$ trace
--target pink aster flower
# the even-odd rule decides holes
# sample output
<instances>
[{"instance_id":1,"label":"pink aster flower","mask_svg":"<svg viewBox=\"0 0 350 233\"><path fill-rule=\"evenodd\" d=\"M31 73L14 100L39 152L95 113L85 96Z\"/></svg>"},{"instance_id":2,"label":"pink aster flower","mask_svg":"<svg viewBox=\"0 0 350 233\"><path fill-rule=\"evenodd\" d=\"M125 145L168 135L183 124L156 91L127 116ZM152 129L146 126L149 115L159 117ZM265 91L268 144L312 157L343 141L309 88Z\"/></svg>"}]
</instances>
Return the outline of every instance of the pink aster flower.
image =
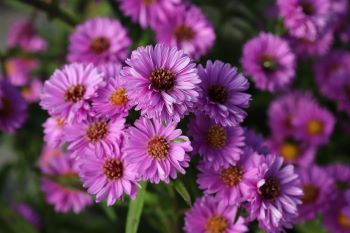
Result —
<instances>
[{"instance_id":1,"label":"pink aster flower","mask_svg":"<svg viewBox=\"0 0 350 233\"><path fill-rule=\"evenodd\" d=\"M169 19L163 23L153 26L156 33L157 43L164 43L170 46L175 47L182 50L191 57L198 59L202 56L206 54L213 46L216 38L215 32L213 26L201 10L201 9L193 5L186 7L182 5L182 6L176 8L175 14L174 12Z\"/></svg>"},{"instance_id":2,"label":"pink aster flower","mask_svg":"<svg viewBox=\"0 0 350 233\"><path fill-rule=\"evenodd\" d=\"M80 25L78 25L76 29L70 37L67 59L70 62L81 62L85 63L102 64L108 62L118 63L126 58L128 54L128 48L131 44L131 40L128 36L127 30L122 26L118 20L102 17L98 17L96 18L87 20L87 21Z\"/></svg>"},{"instance_id":3,"label":"pink aster flower","mask_svg":"<svg viewBox=\"0 0 350 233\"><path fill-rule=\"evenodd\" d=\"M243 233L249 231L245 221L243 217L237 217L237 206L233 205L228 205L221 202L214 198L209 196L204 196L206 197L198 198L191 209L185 213L185 220L184 231L188 233L204 233L202 232L213 233L221 232L230 233Z\"/></svg>"},{"instance_id":4,"label":"pink aster flower","mask_svg":"<svg viewBox=\"0 0 350 233\"><path fill-rule=\"evenodd\" d=\"M21 203L21 202L19 203L15 203L11 205L11 208L17 212L20 216L35 228L38 230L40 230L42 226L41 219L38 213L29 205L25 203Z\"/></svg>"},{"instance_id":5,"label":"pink aster flower","mask_svg":"<svg viewBox=\"0 0 350 233\"><path fill-rule=\"evenodd\" d=\"M176 129L176 124L173 122L165 125L160 122L155 120L150 120L142 117L135 122L135 127L128 128L124 150L129 161L135 165L137 170L143 179L148 180L152 183L159 183L161 180L169 184L170 178L176 179L178 171L183 174L185 173L184 168L189 166L190 156L186 153L192 151L191 144L188 137L181 135L182 133L181 129Z\"/></svg>"},{"instance_id":6,"label":"pink aster flower","mask_svg":"<svg viewBox=\"0 0 350 233\"><path fill-rule=\"evenodd\" d=\"M217 60L213 62L208 61L205 68L199 64L198 73L202 81L200 85L201 90L198 104L197 105L199 110L201 110L217 123L226 126L235 126L243 121L247 114L243 109L248 107L251 98L250 94L245 93L249 87L248 80L241 74L237 72L237 68L233 67L229 64L226 64Z\"/></svg>"},{"instance_id":7,"label":"pink aster flower","mask_svg":"<svg viewBox=\"0 0 350 233\"><path fill-rule=\"evenodd\" d=\"M44 140L50 147L55 148L59 147L63 142L63 133L64 133L63 129L66 122L64 119L59 116L57 117L50 117L45 121L43 125L44 129Z\"/></svg>"},{"instance_id":8,"label":"pink aster flower","mask_svg":"<svg viewBox=\"0 0 350 233\"><path fill-rule=\"evenodd\" d=\"M162 44L158 44L155 46L140 47L135 51L133 51L130 58L126 60L127 65L121 70L121 77L127 80L128 96L132 104L136 104L136 110L141 110L141 114L153 119L165 120L167 122L173 120L177 122L193 107L198 98L198 84L201 82L198 76L196 67L189 57L185 55L183 51L168 47Z\"/></svg>"},{"instance_id":9,"label":"pink aster flower","mask_svg":"<svg viewBox=\"0 0 350 233\"><path fill-rule=\"evenodd\" d=\"M329 28L329 24L332 16L330 0L279 0L277 1L280 11L280 15L284 21L284 25L288 30L291 35L297 38L305 38L313 41L317 39Z\"/></svg>"},{"instance_id":10,"label":"pink aster flower","mask_svg":"<svg viewBox=\"0 0 350 233\"><path fill-rule=\"evenodd\" d=\"M13 86L6 81L0 81L0 130L7 132L13 132L17 129L22 126L25 121L27 117L27 104L23 98L20 92Z\"/></svg>"},{"instance_id":11,"label":"pink aster flower","mask_svg":"<svg viewBox=\"0 0 350 233\"><path fill-rule=\"evenodd\" d=\"M11 84L17 86L22 86L28 83L29 77L31 73L34 69L37 69L39 65L39 61L35 59L24 58L20 57L16 57L14 58L8 59L5 64L5 68L6 74Z\"/></svg>"},{"instance_id":12,"label":"pink aster flower","mask_svg":"<svg viewBox=\"0 0 350 233\"><path fill-rule=\"evenodd\" d=\"M22 87L22 95L28 103L32 103L37 102L40 100L41 91L42 91L43 84L41 80L37 78L33 78L28 85L24 87Z\"/></svg>"},{"instance_id":13,"label":"pink aster flower","mask_svg":"<svg viewBox=\"0 0 350 233\"><path fill-rule=\"evenodd\" d=\"M267 90L273 92L278 90L285 89L289 86L295 77L295 57L286 40L283 39L270 33L260 33L258 36L250 40L244 45L243 54L241 61L246 74L250 75L256 86L258 88L262 90Z\"/></svg>"},{"instance_id":14,"label":"pink aster flower","mask_svg":"<svg viewBox=\"0 0 350 233\"><path fill-rule=\"evenodd\" d=\"M233 165L239 160L241 155L243 151L244 141L243 130L240 126L230 127L225 127L216 123L208 117L204 115L200 114L190 121L189 126L189 134L193 139L192 144L194 149L193 153L199 153L203 158L206 163L211 165L214 169L218 169L220 167L229 165Z\"/></svg>"},{"instance_id":15,"label":"pink aster flower","mask_svg":"<svg viewBox=\"0 0 350 233\"><path fill-rule=\"evenodd\" d=\"M47 46L47 42L41 37L38 35L32 23L26 20L22 19L15 21L15 23L9 28L11 28L8 35L7 42L8 47L12 48L15 47L19 47L25 51L34 52L46 50Z\"/></svg>"},{"instance_id":16,"label":"pink aster flower","mask_svg":"<svg viewBox=\"0 0 350 233\"><path fill-rule=\"evenodd\" d=\"M260 173L258 181L256 184L256 189L255 193L249 202L250 219L257 219L261 228L268 232L274 233L281 232L285 228L291 228L296 220L298 213L298 207L301 203L301 198L303 194L298 176L295 172L292 165L283 166L283 159L279 156L270 154L266 156L265 163L260 166Z\"/></svg>"},{"instance_id":17,"label":"pink aster flower","mask_svg":"<svg viewBox=\"0 0 350 233\"><path fill-rule=\"evenodd\" d=\"M110 79L118 79L122 66L120 63L105 63L96 67L102 73L105 80L106 81L108 81Z\"/></svg>"},{"instance_id":18,"label":"pink aster flower","mask_svg":"<svg viewBox=\"0 0 350 233\"><path fill-rule=\"evenodd\" d=\"M102 74L95 68L91 64L87 65L73 63L65 66L62 69L56 70L49 80L45 81L41 97L40 105L52 115L55 116L59 116L67 120L69 123L81 121L86 118L91 107L90 104L91 99L97 95L97 89L103 85L104 85Z\"/></svg>"},{"instance_id":19,"label":"pink aster flower","mask_svg":"<svg viewBox=\"0 0 350 233\"><path fill-rule=\"evenodd\" d=\"M110 153L116 149L116 145L121 142L122 131L124 128L125 119L123 118L107 119L109 118L89 118L79 123L66 126L64 130L65 137L65 141L69 143L68 150L72 152L71 156L76 157L84 157L88 150L92 150L98 153L98 151L102 150L106 153Z\"/></svg>"},{"instance_id":20,"label":"pink aster flower","mask_svg":"<svg viewBox=\"0 0 350 233\"><path fill-rule=\"evenodd\" d=\"M142 28L146 28L149 26L157 26L162 23L163 23L168 19L171 14L177 14L176 10L176 6L182 1L180 0L118 0L120 4L121 11L127 16L131 17L132 21L140 24Z\"/></svg>"},{"instance_id":21,"label":"pink aster flower","mask_svg":"<svg viewBox=\"0 0 350 233\"><path fill-rule=\"evenodd\" d=\"M51 147L47 144L44 144L42 151L38 160L37 163L38 166L43 173L49 173L51 170L51 162L54 158L62 156L66 156L60 148L55 148Z\"/></svg>"},{"instance_id":22,"label":"pink aster flower","mask_svg":"<svg viewBox=\"0 0 350 233\"><path fill-rule=\"evenodd\" d=\"M263 157L255 152L251 149L246 149L238 162L234 165L228 164L217 169L214 169L209 165L202 162L198 167L200 173L197 180L200 189L204 190L205 194L215 194L215 198L224 202L230 205L234 205L244 201L248 200L254 189L257 179L259 166Z\"/></svg>"},{"instance_id":23,"label":"pink aster flower","mask_svg":"<svg viewBox=\"0 0 350 233\"><path fill-rule=\"evenodd\" d=\"M331 201L335 199L335 185L334 181L331 176L328 175L326 171L319 167L314 165L312 166L303 168L299 168L297 172L298 172L303 190L302 204L299 208L299 221L304 221L311 220L315 219L318 213L323 213L327 210L330 205Z\"/></svg>"},{"instance_id":24,"label":"pink aster flower","mask_svg":"<svg viewBox=\"0 0 350 233\"><path fill-rule=\"evenodd\" d=\"M79 171L79 175L85 187L89 193L96 196L96 202L100 202L107 199L107 205L109 206L114 204L118 200L123 199L124 194L129 195L133 200L136 196L138 183L138 174L139 170L129 162L130 160L125 154L121 154L120 149L106 153L102 151L87 153L85 156L78 160Z\"/></svg>"},{"instance_id":25,"label":"pink aster flower","mask_svg":"<svg viewBox=\"0 0 350 233\"><path fill-rule=\"evenodd\" d=\"M48 166L41 181L41 189L45 196L46 201L54 206L56 212L61 212L65 213L71 211L78 213L80 212L88 206L92 204L92 199L86 192L82 190L82 186L80 182L79 178L77 174L77 169L75 165L75 161L67 155L64 154L54 158L50 161Z\"/></svg>"}]
</instances>

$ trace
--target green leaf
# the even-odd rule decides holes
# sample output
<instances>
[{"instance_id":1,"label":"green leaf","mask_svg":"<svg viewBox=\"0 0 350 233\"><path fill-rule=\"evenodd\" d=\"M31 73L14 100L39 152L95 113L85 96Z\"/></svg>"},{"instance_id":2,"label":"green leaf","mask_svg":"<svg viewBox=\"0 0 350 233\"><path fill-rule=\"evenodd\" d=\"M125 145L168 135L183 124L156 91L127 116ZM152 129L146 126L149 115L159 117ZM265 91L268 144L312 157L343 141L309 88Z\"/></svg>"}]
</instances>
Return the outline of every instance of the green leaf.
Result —
<instances>
[{"instance_id":1,"label":"green leaf","mask_svg":"<svg viewBox=\"0 0 350 233\"><path fill-rule=\"evenodd\" d=\"M312 221L305 222L304 224L296 225L295 228L296 228L298 232L303 233L315 232L320 233L327 233L327 231L322 227L321 223L321 219L319 216L316 220Z\"/></svg>"},{"instance_id":2,"label":"green leaf","mask_svg":"<svg viewBox=\"0 0 350 233\"><path fill-rule=\"evenodd\" d=\"M126 233L137 233L138 226L139 224L142 211L145 199L146 193L146 189L147 183L143 182L142 187L139 191L136 199L130 202L127 216L126 227Z\"/></svg>"},{"instance_id":3,"label":"green leaf","mask_svg":"<svg viewBox=\"0 0 350 233\"><path fill-rule=\"evenodd\" d=\"M182 181L178 180L175 180L174 183L175 190L177 191L184 200L188 206L191 206L191 197L188 191Z\"/></svg>"},{"instance_id":4,"label":"green leaf","mask_svg":"<svg viewBox=\"0 0 350 233\"><path fill-rule=\"evenodd\" d=\"M178 142L182 143L186 141L185 140L181 138L176 138L171 141L173 142Z\"/></svg>"}]
</instances>

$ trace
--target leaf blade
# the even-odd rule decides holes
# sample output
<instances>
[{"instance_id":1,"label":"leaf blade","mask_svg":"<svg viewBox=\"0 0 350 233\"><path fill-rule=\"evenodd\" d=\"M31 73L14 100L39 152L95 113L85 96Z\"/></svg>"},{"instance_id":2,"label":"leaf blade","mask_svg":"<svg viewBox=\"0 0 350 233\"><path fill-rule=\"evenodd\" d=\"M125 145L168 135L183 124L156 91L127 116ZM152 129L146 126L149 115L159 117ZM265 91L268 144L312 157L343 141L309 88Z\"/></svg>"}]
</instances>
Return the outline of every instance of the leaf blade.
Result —
<instances>
[{"instance_id":1,"label":"leaf blade","mask_svg":"<svg viewBox=\"0 0 350 233\"><path fill-rule=\"evenodd\" d=\"M146 193L146 189L147 183L143 183L141 184L142 188L139 191L138 195L137 195L136 199L130 202L127 216L126 229L126 233L137 233L138 228L144 204Z\"/></svg>"}]
</instances>

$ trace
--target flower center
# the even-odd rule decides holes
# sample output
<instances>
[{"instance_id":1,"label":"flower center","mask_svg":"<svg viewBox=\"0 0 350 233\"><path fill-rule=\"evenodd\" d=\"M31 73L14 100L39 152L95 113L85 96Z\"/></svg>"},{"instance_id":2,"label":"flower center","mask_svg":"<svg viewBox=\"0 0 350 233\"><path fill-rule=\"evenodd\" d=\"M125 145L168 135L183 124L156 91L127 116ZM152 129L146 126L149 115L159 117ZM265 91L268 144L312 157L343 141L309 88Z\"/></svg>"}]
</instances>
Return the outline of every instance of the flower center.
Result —
<instances>
[{"instance_id":1,"label":"flower center","mask_svg":"<svg viewBox=\"0 0 350 233\"><path fill-rule=\"evenodd\" d=\"M167 69L163 68L158 68L152 72L150 78L151 86L155 89L159 91L168 91L172 89L175 85L175 81L176 75L171 71Z\"/></svg>"},{"instance_id":2,"label":"flower center","mask_svg":"<svg viewBox=\"0 0 350 233\"><path fill-rule=\"evenodd\" d=\"M244 172L243 171L241 167L237 166L232 166L228 168L222 170L220 176L222 180L226 185L231 186L235 186L239 184L242 178Z\"/></svg>"},{"instance_id":3,"label":"flower center","mask_svg":"<svg viewBox=\"0 0 350 233\"><path fill-rule=\"evenodd\" d=\"M122 87L120 88L119 88L111 95L109 99L112 104L116 106L120 106L126 104L128 102L128 98L126 94L126 89Z\"/></svg>"},{"instance_id":4,"label":"flower center","mask_svg":"<svg viewBox=\"0 0 350 233\"><path fill-rule=\"evenodd\" d=\"M56 117L55 119L56 123L56 127L58 128L62 128L64 126L65 120L61 117Z\"/></svg>"},{"instance_id":5,"label":"flower center","mask_svg":"<svg viewBox=\"0 0 350 233\"><path fill-rule=\"evenodd\" d=\"M274 57L268 54L264 54L260 59L261 68L266 72L272 72L276 70L278 65L278 64L274 58Z\"/></svg>"},{"instance_id":6,"label":"flower center","mask_svg":"<svg viewBox=\"0 0 350 233\"><path fill-rule=\"evenodd\" d=\"M280 194L280 186L278 182L274 179L270 178L268 178L265 180L265 184L259 188L259 191L264 200L273 200L279 196Z\"/></svg>"},{"instance_id":7,"label":"flower center","mask_svg":"<svg viewBox=\"0 0 350 233\"><path fill-rule=\"evenodd\" d=\"M319 188L316 186L311 184L307 184L303 186L303 190L304 194L302 200L303 204L308 204L312 203L316 201L319 195Z\"/></svg>"},{"instance_id":8,"label":"flower center","mask_svg":"<svg viewBox=\"0 0 350 233\"><path fill-rule=\"evenodd\" d=\"M310 16L314 14L315 13L315 9L313 5L309 2L305 2L305 1L301 3L302 11L303 9L304 14Z\"/></svg>"},{"instance_id":9,"label":"flower center","mask_svg":"<svg viewBox=\"0 0 350 233\"><path fill-rule=\"evenodd\" d=\"M322 122L320 120L314 119L312 120L310 120L307 125L307 130L309 134L313 136L322 134L324 130L324 126Z\"/></svg>"},{"instance_id":10,"label":"flower center","mask_svg":"<svg viewBox=\"0 0 350 233\"><path fill-rule=\"evenodd\" d=\"M100 54L106 51L110 48L110 43L108 39L104 37L97 37L92 40L89 47L91 52L98 54Z\"/></svg>"},{"instance_id":11,"label":"flower center","mask_svg":"<svg viewBox=\"0 0 350 233\"><path fill-rule=\"evenodd\" d=\"M108 132L107 125L108 127L108 123L106 121L102 120L93 123L89 125L89 127L86 132L86 135L88 139L91 143L95 143L98 141L104 139Z\"/></svg>"},{"instance_id":12,"label":"flower center","mask_svg":"<svg viewBox=\"0 0 350 233\"><path fill-rule=\"evenodd\" d=\"M146 5L150 5L154 4L157 0L143 0L143 3Z\"/></svg>"},{"instance_id":13,"label":"flower center","mask_svg":"<svg viewBox=\"0 0 350 233\"><path fill-rule=\"evenodd\" d=\"M295 161L298 157L300 153L300 149L299 148L296 144L290 142L287 142L283 143L280 149L280 154L288 161Z\"/></svg>"},{"instance_id":14,"label":"flower center","mask_svg":"<svg viewBox=\"0 0 350 233\"><path fill-rule=\"evenodd\" d=\"M103 166L103 170L106 177L110 180L116 180L120 179L123 175L123 165L121 161L117 159L110 159L106 161Z\"/></svg>"},{"instance_id":15,"label":"flower center","mask_svg":"<svg viewBox=\"0 0 350 233\"><path fill-rule=\"evenodd\" d=\"M207 219L205 226L206 232L209 233L225 233L227 229L228 225L228 223L226 219L220 216L216 215L213 216Z\"/></svg>"},{"instance_id":16,"label":"flower center","mask_svg":"<svg viewBox=\"0 0 350 233\"><path fill-rule=\"evenodd\" d=\"M343 228L350 228L350 220L347 215L343 214L345 213L340 212L338 216L338 221L339 225Z\"/></svg>"},{"instance_id":17,"label":"flower center","mask_svg":"<svg viewBox=\"0 0 350 233\"><path fill-rule=\"evenodd\" d=\"M75 103L81 100L84 96L86 90L84 86L82 84L79 84L69 87L67 91L65 92L64 97L65 101L67 101Z\"/></svg>"},{"instance_id":18,"label":"flower center","mask_svg":"<svg viewBox=\"0 0 350 233\"><path fill-rule=\"evenodd\" d=\"M5 97L1 97L3 98L0 98L2 104L0 108L0 116L5 117L9 116L11 113L12 108L10 100Z\"/></svg>"},{"instance_id":19,"label":"flower center","mask_svg":"<svg viewBox=\"0 0 350 233\"><path fill-rule=\"evenodd\" d=\"M174 30L174 34L177 40L180 41L184 41L193 39L195 35L195 33L192 28L193 27L188 26L184 24L180 24L182 25L178 25Z\"/></svg>"},{"instance_id":20,"label":"flower center","mask_svg":"<svg viewBox=\"0 0 350 233\"><path fill-rule=\"evenodd\" d=\"M148 148L147 146L148 152L148 154L153 158L159 160L163 160L168 157L170 146L169 142L163 137L161 136L154 136L148 143Z\"/></svg>"},{"instance_id":21,"label":"flower center","mask_svg":"<svg viewBox=\"0 0 350 233\"><path fill-rule=\"evenodd\" d=\"M214 125L210 127L207 134L207 144L211 147L215 149L219 149L223 147L226 143L227 141L227 137L225 129L221 126L217 125Z\"/></svg>"},{"instance_id":22,"label":"flower center","mask_svg":"<svg viewBox=\"0 0 350 233\"><path fill-rule=\"evenodd\" d=\"M217 84L209 87L208 92L208 96L211 101L222 104L226 103L228 99L229 95L227 88L221 85L217 85Z\"/></svg>"}]
</instances>

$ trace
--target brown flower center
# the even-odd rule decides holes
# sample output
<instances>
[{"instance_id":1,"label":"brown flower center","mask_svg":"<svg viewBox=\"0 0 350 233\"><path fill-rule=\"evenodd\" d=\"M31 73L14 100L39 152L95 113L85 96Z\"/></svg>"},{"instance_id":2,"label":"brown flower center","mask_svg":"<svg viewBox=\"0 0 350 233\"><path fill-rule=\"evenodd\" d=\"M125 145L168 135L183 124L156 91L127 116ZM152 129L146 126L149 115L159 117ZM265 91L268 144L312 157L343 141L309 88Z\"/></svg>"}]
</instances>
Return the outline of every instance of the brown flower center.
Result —
<instances>
[{"instance_id":1,"label":"brown flower center","mask_svg":"<svg viewBox=\"0 0 350 233\"><path fill-rule=\"evenodd\" d=\"M220 216L216 215L212 216L213 217L208 218L205 224L205 228L207 233L225 233L227 229L228 225L228 221L224 218Z\"/></svg>"},{"instance_id":2,"label":"brown flower center","mask_svg":"<svg viewBox=\"0 0 350 233\"><path fill-rule=\"evenodd\" d=\"M341 227L344 228L350 229L350 220L344 213L340 212L337 219L338 219L338 222Z\"/></svg>"},{"instance_id":3,"label":"brown flower center","mask_svg":"<svg viewBox=\"0 0 350 233\"><path fill-rule=\"evenodd\" d=\"M228 168L222 170L220 175L221 179L226 185L230 186L234 186L238 185L241 181L243 174L244 173L242 168L238 166L232 166Z\"/></svg>"},{"instance_id":4,"label":"brown flower center","mask_svg":"<svg viewBox=\"0 0 350 233\"><path fill-rule=\"evenodd\" d=\"M303 192L304 194L302 200L303 204L308 204L312 203L316 201L319 195L319 188L317 186L310 184L308 184L303 186Z\"/></svg>"},{"instance_id":5,"label":"brown flower center","mask_svg":"<svg viewBox=\"0 0 350 233\"><path fill-rule=\"evenodd\" d=\"M193 27L188 26L184 24L180 24L182 25L178 25L174 30L174 34L177 40L180 41L184 41L193 39L195 35L195 33L192 28Z\"/></svg>"},{"instance_id":6,"label":"brown flower center","mask_svg":"<svg viewBox=\"0 0 350 233\"><path fill-rule=\"evenodd\" d=\"M310 16L314 14L315 13L315 9L312 3L305 1L301 3L302 11L303 9L304 14Z\"/></svg>"},{"instance_id":7,"label":"brown flower center","mask_svg":"<svg viewBox=\"0 0 350 233\"><path fill-rule=\"evenodd\" d=\"M9 116L11 113L12 109L12 105L9 99L5 97L3 97L0 99L2 103L0 110L0 116L5 117Z\"/></svg>"},{"instance_id":8,"label":"brown flower center","mask_svg":"<svg viewBox=\"0 0 350 233\"><path fill-rule=\"evenodd\" d=\"M261 68L266 72L274 72L277 68L278 64L273 56L268 54L265 54L261 56L260 60Z\"/></svg>"},{"instance_id":9,"label":"brown flower center","mask_svg":"<svg viewBox=\"0 0 350 233\"><path fill-rule=\"evenodd\" d=\"M265 184L261 187L259 188L259 192L263 199L268 200L273 200L279 196L280 194L280 185L275 179L271 178L268 178L265 180Z\"/></svg>"},{"instance_id":10,"label":"brown flower center","mask_svg":"<svg viewBox=\"0 0 350 233\"><path fill-rule=\"evenodd\" d=\"M147 146L148 152L148 154L153 158L158 160L162 160L168 157L170 146L169 142L163 137L161 136L154 136L148 143L148 148Z\"/></svg>"},{"instance_id":11,"label":"brown flower center","mask_svg":"<svg viewBox=\"0 0 350 233\"><path fill-rule=\"evenodd\" d=\"M285 160L288 161L295 161L298 157L300 153L300 150L298 146L294 143L288 142L286 142L282 144L280 149L280 153Z\"/></svg>"},{"instance_id":12,"label":"brown flower center","mask_svg":"<svg viewBox=\"0 0 350 233\"><path fill-rule=\"evenodd\" d=\"M321 123L321 121L317 119L312 119L314 120L310 120L307 125L307 133L308 131L309 135L314 136L322 134L324 131L324 125L322 121Z\"/></svg>"},{"instance_id":13,"label":"brown flower center","mask_svg":"<svg viewBox=\"0 0 350 233\"><path fill-rule=\"evenodd\" d=\"M75 103L81 100L84 96L86 90L84 86L85 85L79 84L75 85L74 85L68 88L65 93L64 96L65 101L67 101Z\"/></svg>"},{"instance_id":14,"label":"brown flower center","mask_svg":"<svg viewBox=\"0 0 350 233\"><path fill-rule=\"evenodd\" d=\"M120 179L123 175L123 165L121 161L117 159L108 159L103 166L103 170L106 177L110 180L116 180Z\"/></svg>"},{"instance_id":15,"label":"brown flower center","mask_svg":"<svg viewBox=\"0 0 350 233\"><path fill-rule=\"evenodd\" d=\"M107 121L102 120L100 121L95 122L91 124L90 124L86 132L86 135L88 139L91 143L95 143L98 141L103 139L108 133L108 125Z\"/></svg>"},{"instance_id":16,"label":"brown flower center","mask_svg":"<svg viewBox=\"0 0 350 233\"><path fill-rule=\"evenodd\" d=\"M211 101L222 104L226 103L228 99L229 95L227 88L221 85L216 84L209 87L208 92L208 96Z\"/></svg>"},{"instance_id":17,"label":"brown flower center","mask_svg":"<svg viewBox=\"0 0 350 233\"><path fill-rule=\"evenodd\" d=\"M143 0L143 3L146 5L150 5L154 4L157 0Z\"/></svg>"},{"instance_id":18,"label":"brown flower center","mask_svg":"<svg viewBox=\"0 0 350 233\"><path fill-rule=\"evenodd\" d=\"M97 37L92 40L89 47L91 52L98 54L100 54L106 51L110 48L110 43L108 39L104 37Z\"/></svg>"},{"instance_id":19,"label":"brown flower center","mask_svg":"<svg viewBox=\"0 0 350 233\"><path fill-rule=\"evenodd\" d=\"M207 144L211 147L215 149L219 149L223 147L226 143L227 141L227 137L225 129L221 126L217 125L214 125L210 127L207 133Z\"/></svg>"},{"instance_id":20,"label":"brown flower center","mask_svg":"<svg viewBox=\"0 0 350 233\"><path fill-rule=\"evenodd\" d=\"M176 76L173 72L167 69L163 68L158 68L152 72L150 78L151 86L155 89L159 91L168 91L170 90L175 86L175 82Z\"/></svg>"},{"instance_id":21,"label":"brown flower center","mask_svg":"<svg viewBox=\"0 0 350 233\"><path fill-rule=\"evenodd\" d=\"M120 88L119 88L111 95L109 99L112 104L116 106L121 106L127 103L128 102L128 98L126 94L126 89L122 87Z\"/></svg>"}]
</instances>

